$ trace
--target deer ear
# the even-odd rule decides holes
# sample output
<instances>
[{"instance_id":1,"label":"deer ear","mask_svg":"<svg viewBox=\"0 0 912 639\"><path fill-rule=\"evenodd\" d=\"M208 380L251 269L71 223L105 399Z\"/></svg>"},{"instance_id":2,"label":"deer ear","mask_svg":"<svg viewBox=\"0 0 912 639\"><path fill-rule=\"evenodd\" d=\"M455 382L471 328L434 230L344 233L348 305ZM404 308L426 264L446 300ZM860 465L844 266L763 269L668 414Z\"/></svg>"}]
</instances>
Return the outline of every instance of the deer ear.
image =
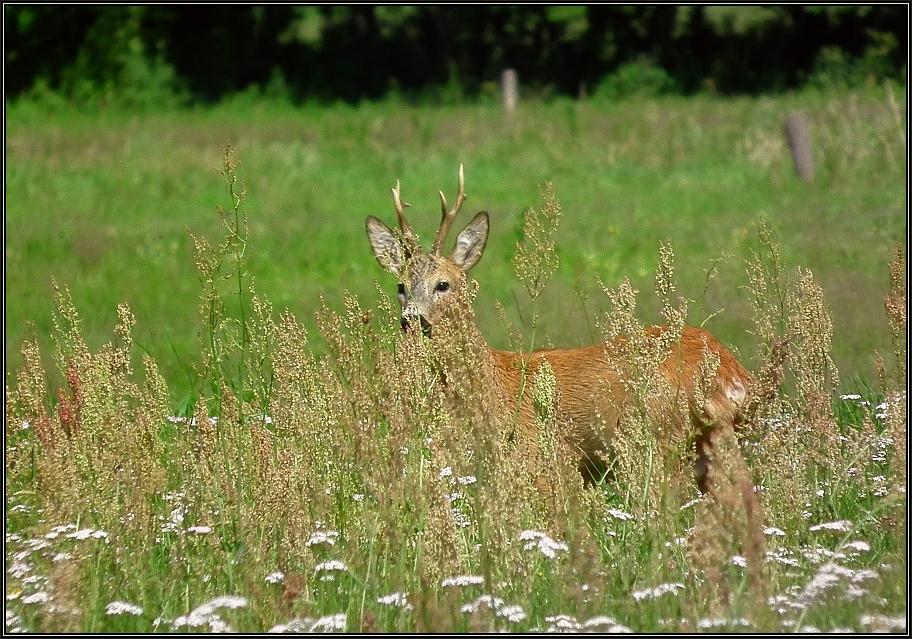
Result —
<instances>
[{"instance_id":1,"label":"deer ear","mask_svg":"<svg viewBox=\"0 0 912 639\"><path fill-rule=\"evenodd\" d=\"M482 211L475 216L462 232L458 236L455 245L449 257L454 261L461 271L466 272L470 269L479 261L486 246L489 228L489 217L487 212Z\"/></svg>"},{"instance_id":2,"label":"deer ear","mask_svg":"<svg viewBox=\"0 0 912 639\"><path fill-rule=\"evenodd\" d=\"M368 237L374 256L383 269L398 277L405 261L403 248L400 242L393 232L382 222L377 217L369 216L366 220L366 229Z\"/></svg>"}]
</instances>

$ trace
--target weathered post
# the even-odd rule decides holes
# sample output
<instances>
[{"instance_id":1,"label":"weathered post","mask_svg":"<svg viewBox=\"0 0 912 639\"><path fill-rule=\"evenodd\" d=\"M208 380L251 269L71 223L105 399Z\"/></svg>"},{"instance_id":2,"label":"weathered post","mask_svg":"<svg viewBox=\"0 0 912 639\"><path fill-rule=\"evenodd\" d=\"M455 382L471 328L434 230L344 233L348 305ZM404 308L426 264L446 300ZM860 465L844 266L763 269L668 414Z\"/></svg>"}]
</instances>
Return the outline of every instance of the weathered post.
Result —
<instances>
[{"instance_id":1,"label":"weathered post","mask_svg":"<svg viewBox=\"0 0 912 639\"><path fill-rule=\"evenodd\" d=\"M815 171L813 163L811 143L807 118L803 112L796 112L786 117L785 124L786 132L791 150L796 172L801 179L808 182L813 181Z\"/></svg>"},{"instance_id":2,"label":"weathered post","mask_svg":"<svg viewBox=\"0 0 912 639\"><path fill-rule=\"evenodd\" d=\"M505 69L502 73L501 83L502 89L503 105L504 109L509 115L515 112L518 100L518 78L515 69Z\"/></svg>"}]
</instances>

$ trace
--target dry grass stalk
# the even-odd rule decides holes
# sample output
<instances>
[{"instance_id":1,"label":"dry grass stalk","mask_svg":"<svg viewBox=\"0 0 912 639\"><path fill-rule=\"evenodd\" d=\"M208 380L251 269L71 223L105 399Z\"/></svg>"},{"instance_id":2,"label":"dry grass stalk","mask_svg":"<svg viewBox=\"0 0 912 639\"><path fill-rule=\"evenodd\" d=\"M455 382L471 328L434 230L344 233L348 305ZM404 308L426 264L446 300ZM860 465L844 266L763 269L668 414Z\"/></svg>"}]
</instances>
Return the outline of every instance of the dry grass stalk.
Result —
<instances>
[{"instance_id":1,"label":"dry grass stalk","mask_svg":"<svg viewBox=\"0 0 912 639\"><path fill-rule=\"evenodd\" d=\"M717 436L711 453L714 463L710 464L708 477L713 489L710 496L698 505L691 541L690 560L694 570L703 577L702 586L709 605L710 616L723 616L733 607L750 611L750 615L762 615L765 610L769 584L765 557L764 514L758 500L753 498L753 480L741 454L733 431L725 430ZM740 585L743 579L746 587L743 592Z\"/></svg>"}]
</instances>

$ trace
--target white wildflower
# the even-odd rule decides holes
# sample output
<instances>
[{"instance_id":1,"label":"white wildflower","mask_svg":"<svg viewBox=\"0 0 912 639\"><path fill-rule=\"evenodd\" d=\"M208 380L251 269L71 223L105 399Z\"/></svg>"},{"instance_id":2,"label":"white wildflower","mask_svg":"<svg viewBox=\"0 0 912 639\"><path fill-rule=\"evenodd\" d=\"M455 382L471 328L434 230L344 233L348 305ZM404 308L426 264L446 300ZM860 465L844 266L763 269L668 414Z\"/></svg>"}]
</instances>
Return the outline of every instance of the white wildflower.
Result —
<instances>
[{"instance_id":1,"label":"white wildflower","mask_svg":"<svg viewBox=\"0 0 912 639\"><path fill-rule=\"evenodd\" d=\"M614 509L610 509L606 512L616 519L624 521L634 519L634 516L630 514L620 510Z\"/></svg>"},{"instance_id":2,"label":"white wildflower","mask_svg":"<svg viewBox=\"0 0 912 639\"><path fill-rule=\"evenodd\" d=\"M348 570L347 566L341 561L337 560L329 560L321 563L316 566L315 569L316 572L323 571L344 571Z\"/></svg>"},{"instance_id":3,"label":"white wildflower","mask_svg":"<svg viewBox=\"0 0 912 639\"><path fill-rule=\"evenodd\" d=\"M764 535L777 536L781 537L786 535L786 533L780 529L775 527L766 527L763 531Z\"/></svg>"},{"instance_id":4,"label":"white wildflower","mask_svg":"<svg viewBox=\"0 0 912 639\"><path fill-rule=\"evenodd\" d=\"M749 627L752 625L750 621L744 618L729 619L723 618L715 618L711 619L702 619L698 621L697 626L702 629L708 629L731 626L736 626Z\"/></svg>"},{"instance_id":5,"label":"white wildflower","mask_svg":"<svg viewBox=\"0 0 912 639\"><path fill-rule=\"evenodd\" d=\"M471 520L463 513L457 508L451 509L454 520L454 522L458 527L463 528L469 527L471 524Z\"/></svg>"},{"instance_id":6,"label":"white wildflower","mask_svg":"<svg viewBox=\"0 0 912 639\"><path fill-rule=\"evenodd\" d=\"M325 616L315 621L310 629L312 633L316 632L345 631L347 618L346 613L338 613L331 615Z\"/></svg>"},{"instance_id":7,"label":"white wildflower","mask_svg":"<svg viewBox=\"0 0 912 639\"><path fill-rule=\"evenodd\" d=\"M340 533L334 531L315 531L304 545L307 547L320 544L325 544L329 546L333 546Z\"/></svg>"},{"instance_id":8,"label":"white wildflower","mask_svg":"<svg viewBox=\"0 0 912 639\"><path fill-rule=\"evenodd\" d=\"M518 605L506 605L497 610L496 614L507 619L510 623L518 623L524 619L525 619L526 615L522 608Z\"/></svg>"},{"instance_id":9,"label":"white wildflower","mask_svg":"<svg viewBox=\"0 0 912 639\"><path fill-rule=\"evenodd\" d=\"M812 532L823 531L846 532L850 532L852 529L852 522L845 520L838 520L840 521L827 522L812 526L808 530Z\"/></svg>"},{"instance_id":10,"label":"white wildflower","mask_svg":"<svg viewBox=\"0 0 912 639\"><path fill-rule=\"evenodd\" d=\"M312 632L312 628L314 624L314 619L307 617L299 617L291 620L285 624L279 624L271 628L266 632L271 633L280 633L284 634L293 633L307 633Z\"/></svg>"},{"instance_id":11,"label":"white wildflower","mask_svg":"<svg viewBox=\"0 0 912 639\"><path fill-rule=\"evenodd\" d=\"M447 466L441 470L439 474L439 478L442 479L446 477L449 477L453 475L453 472L451 467Z\"/></svg>"},{"instance_id":12,"label":"white wildflower","mask_svg":"<svg viewBox=\"0 0 912 639\"><path fill-rule=\"evenodd\" d=\"M503 599L487 594L483 594L473 602L462 606L460 610L464 613L470 614L478 611L483 608L494 609L495 615L506 619L512 623L517 623L525 619L526 615L520 605L506 605Z\"/></svg>"},{"instance_id":13,"label":"white wildflower","mask_svg":"<svg viewBox=\"0 0 912 639\"><path fill-rule=\"evenodd\" d=\"M503 599L487 594L483 594L477 598L474 602L465 605L461 607L460 611L464 613L475 613L483 607L494 609L501 607L504 603Z\"/></svg>"},{"instance_id":14,"label":"white wildflower","mask_svg":"<svg viewBox=\"0 0 912 639\"><path fill-rule=\"evenodd\" d=\"M408 610L412 610L413 606L408 601L408 597L407 593L395 592L378 598L377 602L383 605L387 605L399 607Z\"/></svg>"},{"instance_id":15,"label":"white wildflower","mask_svg":"<svg viewBox=\"0 0 912 639\"><path fill-rule=\"evenodd\" d=\"M582 628L594 632L601 632L609 634L629 634L633 632L630 628L616 622L613 618L606 616L596 616L582 623ZM602 628L599 630L595 629Z\"/></svg>"},{"instance_id":16,"label":"white wildflower","mask_svg":"<svg viewBox=\"0 0 912 639\"><path fill-rule=\"evenodd\" d=\"M190 526L186 531L201 535L210 533L212 530L211 526L200 525L198 526Z\"/></svg>"},{"instance_id":17,"label":"white wildflower","mask_svg":"<svg viewBox=\"0 0 912 639\"><path fill-rule=\"evenodd\" d=\"M879 574L875 571L871 570L858 570L850 577L852 582L856 583L867 580L879 578Z\"/></svg>"},{"instance_id":18,"label":"white wildflower","mask_svg":"<svg viewBox=\"0 0 912 639\"><path fill-rule=\"evenodd\" d=\"M452 577L444 579L441 583L441 587L459 586L457 587L472 585L484 584L484 577L479 575L459 575L461 576Z\"/></svg>"},{"instance_id":19,"label":"white wildflower","mask_svg":"<svg viewBox=\"0 0 912 639\"><path fill-rule=\"evenodd\" d=\"M39 591L32 594L26 596L22 598L22 603L27 604L38 604L45 603L51 600L52 598L50 594L44 591Z\"/></svg>"},{"instance_id":20,"label":"white wildflower","mask_svg":"<svg viewBox=\"0 0 912 639\"><path fill-rule=\"evenodd\" d=\"M848 550L852 550L858 553L861 553L870 551L870 545L866 542L862 540L855 540L844 545L841 549Z\"/></svg>"},{"instance_id":21,"label":"white wildflower","mask_svg":"<svg viewBox=\"0 0 912 639\"><path fill-rule=\"evenodd\" d=\"M20 578L32 570L31 565L17 561L11 564L7 570L9 575L14 578Z\"/></svg>"},{"instance_id":22,"label":"white wildflower","mask_svg":"<svg viewBox=\"0 0 912 639\"><path fill-rule=\"evenodd\" d=\"M556 557L558 552L569 552L567 544L552 539L544 533L532 530L525 530L520 533L519 539L527 542L524 547L526 551L537 547L540 552L547 558L552 559Z\"/></svg>"},{"instance_id":23,"label":"white wildflower","mask_svg":"<svg viewBox=\"0 0 912 639\"><path fill-rule=\"evenodd\" d=\"M176 525L182 524L186 513L186 509L182 505L178 505L177 507L172 510L169 516L170 522Z\"/></svg>"},{"instance_id":24,"label":"white wildflower","mask_svg":"<svg viewBox=\"0 0 912 639\"><path fill-rule=\"evenodd\" d=\"M676 594L676 590L684 589L684 585L679 583L664 583L652 588L648 588L635 591L631 594L636 601L640 601L657 598L665 594Z\"/></svg>"},{"instance_id":25,"label":"white wildflower","mask_svg":"<svg viewBox=\"0 0 912 639\"><path fill-rule=\"evenodd\" d=\"M545 620L553 625L548 630L548 632L555 632L577 631L581 629L581 624L574 618L568 615L560 614L561 615L546 616Z\"/></svg>"},{"instance_id":26,"label":"white wildflower","mask_svg":"<svg viewBox=\"0 0 912 639\"><path fill-rule=\"evenodd\" d=\"M39 538L34 539L30 539L26 542L31 552L40 550L51 547L51 543L45 539ZM28 552L22 557L27 556Z\"/></svg>"},{"instance_id":27,"label":"white wildflower","mask_svg":"<svg viewBox=\"0 0 912 639\"><path fill-rule=\"evenodd\" d=\"M840 552L836 552L823 548L817 548L812 550L803 550L802 552L803 556L811 562L817 564L822 562L827 559L843 559L847 556Z\"/></svg>"},{"instance_id":28,"label":"white wildflower","mask_svg":"<svg viewBox=\"0 0 912 639\"><path fill-rule=\"evenodd\" d=\"M107 539L109 536L106 531L98 530L88 528L79 530L76 532L66 535L65 537L79 540L83 540L91 538L102 538Z\"/></svg>"},{"instance_id":29,"label":"white wildflower","mask_svg":"<svg viewBox=\"0 0 912 639\"><path fill-rule=\"evenodd\" d=\"M775 551L766 551L766 562L774 561L792 567L798 567L802 564L795 559L791 557L791 551L789 550L780 548Z\"/></svg>"},{"instance_id":30,"label":"white wildflower","mask_svg":"<svg viewBox=\"0 0 912 639\"><path fill-rule=\"evenodd\" d=\"M137 605L131 603L118 601L108 603L105 610L106 615L119 615L124 614L139 615L143 613L143 608Z\"/></svg>"},{"instance_id":31,"label":"white wildflower","mask_svg":"<svg viewBox=\"0 0 912 639\"><path fill-rule=\"evenodd\" d=\"M467 475L468 476L459 477L457 482L463 485L468 485L476 483L477 480L475 476Z\"/></svg>"},{"instance_id":32,"label":"white wildflower","mask_svg":"<svg viewBox=\"0 0 912 639\"><path fill-rule=\"evenodd\" d=\"M907 627L907 619L906 615L900 615L892 616L877 614L863 614L860 619L861 625L870 627L873 632L905 632Z\"/></svg>"},{"instance_id":33,"label":"white wildflower","mask_svg":"<svg viewBox=\"0 0 912 639\"><path fill-rule=\"evenodd\" d=\"M585 628L589 628L598 626L603 625L615 625L617 622L612 618L608 616L600 615L583 622L582 626Z\"/></svg>"},{"instance_id":34,"label":"white wildflower","mask_svg":"<svg viewBox=\"0 0 912 639\"><path fill-rule=\"evenodd\" d=\"M280 583L284 578L284 574L280 570L275 572L271 573L264 578L266 582L275 584L276 583Z\"/></svg>"},{"instance_id":35,"label":"white wildflower","mask_svg":"<svg viewBox=\"0 0 912 639\"><path fill-rule=\"evenodd\" d=\"M213 631L228 628L214 612L220 608L234 609L248 606L247 598L231 595L223 595L215 598L201 605L186 615L181 616L174 620L173 627L177 628L185 626L194 627L209 625Z\"/></svg>"},{"instance_id":36,"label":"white wildflower","mask_svg":"<svg viewBox=\"0 0 912 639\"><path fill-rule=\"evenodd\" d=\"M817 572L800 594L798 599L802 602L809 603L820 598L823 593L838 585L844 579L850 579L855 575L854 571L838 564L832 563L827 563L819 568Z\"/></svg>"}]
</instances>

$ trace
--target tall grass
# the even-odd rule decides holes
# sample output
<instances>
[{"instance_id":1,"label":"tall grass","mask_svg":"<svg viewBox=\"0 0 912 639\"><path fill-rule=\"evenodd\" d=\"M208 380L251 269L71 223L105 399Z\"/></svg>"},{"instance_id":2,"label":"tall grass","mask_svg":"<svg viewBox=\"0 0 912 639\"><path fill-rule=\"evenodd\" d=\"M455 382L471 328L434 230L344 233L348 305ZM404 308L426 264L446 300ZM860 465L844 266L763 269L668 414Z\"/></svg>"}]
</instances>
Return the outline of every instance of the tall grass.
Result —
<instances>
[{"instance_id":1,"label":"tall grass","mask_svg":"<svg viewBox=\"0 0 912 639\"><path fill-rule=\"evenodd\" d=\"M736 464L738 441L720 442L712 497L701 497L673 471L645 476L643 459L591 489L560 453L547 375L536 376L534 391L542 433L533 458L509 434L478 371L477 321L468 303L429 339L399 332L397 313L385 295L373 306L347 293L339 311L324 303L310 330L289 310L277 314L251 275L250 200L237 178L238 160L227 150L221 163L230 205L219 213L221 239L211 244L196 235L202 362L198 400L177 415L155 358L143 355L141 375L133 366L135 318L127 305L120 305L113 339L97 348L86 345L79 311L65 285L56 287L53 363L65 384L53 399L37 335L25 339L17 374L6 387L6 630L39 632L262 631L702 631L906 630L905 367L885 365L883 388L838 396L829 309L811 271L802 269L794 281L783 276L781 246L772 231L761 226L758 251L747 264L758 365L751 417L742 429L747 466ZM890 266L886 303L896 359L905 358L905 251L897 248ZM670 245L662 249L655 296L669 321L684 321L683 303L673 299L675 269ZM604 329L636 331L633 288L626 283L614 297L628 317L607 316ZM754 510L737 496L747 481L756 482L761 506ZM546 470L549 500L534 485L539 470ZM673 453L658 441L645 443L659 459ZM545 192L544 212L562 208L553 193ZM636 500L648 480L654 499Z\"/></svg>"}]
</instances>

